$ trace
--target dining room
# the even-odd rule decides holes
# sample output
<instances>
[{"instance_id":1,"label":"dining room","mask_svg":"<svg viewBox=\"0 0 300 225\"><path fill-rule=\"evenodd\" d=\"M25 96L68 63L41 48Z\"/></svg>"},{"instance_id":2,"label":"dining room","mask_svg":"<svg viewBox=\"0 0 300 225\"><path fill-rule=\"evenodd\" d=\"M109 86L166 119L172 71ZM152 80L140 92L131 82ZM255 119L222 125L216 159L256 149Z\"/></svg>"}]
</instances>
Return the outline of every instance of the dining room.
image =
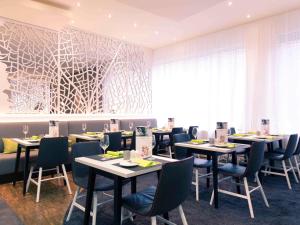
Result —
<instances>
[{"instance_id":1,"label":"dining room","mask_svg":"<svg viewBox=\"0 0 300 225\"><path fill-rule=\"evenodd\" d=\"M158 225L162 224L205 225L299 225L300 218L297 213L300 209L300 106L297 102L300 96L300 0L160 0L1 0L0 5L0 225Z\"/></svg>"}]
</instances>

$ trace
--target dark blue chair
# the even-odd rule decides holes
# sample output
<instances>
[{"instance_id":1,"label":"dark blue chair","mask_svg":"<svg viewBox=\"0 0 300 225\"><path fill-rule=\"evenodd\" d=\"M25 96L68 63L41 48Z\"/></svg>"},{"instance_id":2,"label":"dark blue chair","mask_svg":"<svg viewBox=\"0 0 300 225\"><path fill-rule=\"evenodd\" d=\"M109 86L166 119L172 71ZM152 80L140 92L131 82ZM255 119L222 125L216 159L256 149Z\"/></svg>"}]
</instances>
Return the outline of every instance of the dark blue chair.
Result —
<instances>
[{"instance_id":1,"label":"dark blue chair","mask_svg":"<svg viewBox=\"0 0 300 225\"><path fill-rule=\"evenodd\" d=\"M122 133L120 132L108 132L104 134L109 136L109 147L106 149L109 151L118 151L122 150Z\"/></svg>"},{"instance_id":2,"label":"dark blue chair","mask_svg":"<svg viewBox=\"0 0 300 225\"><path fill-rule=\"evenodd\" d=\"M182 204L188 196L190 191L190 184L192 180L193 162L194 161L193 156L189 158L183 160L170 163L163 164L157 187L153 186L147 188L137 193L126 196L123 199L122 218L121 224L124 219L125 210L129 211L142 216L151 217L151 224L156 225L158 219L164 222L170 222L158 215L163 215L178 207L183 224L187 225L187 222L182 208Z\"/></svg>"},{"instance_id":3,"label":"dark blue chair","mask_svg":"<svg viewBox=\"0 0 300 225\"><path fill-rule=\"evenodd\" d=\"M40 197L41 183L45 181L56 179L64 179L68 188L69 194L72 194L67 175L65 165L68 161L68 137L55 137L51 138L41 138L40 145L36 162L31 167L29 175L26 186L26 192L28 192L29 186L31 182L37 185L37 189L36 202L39 202ZM42 179L42 173L46 171L50 171L55 169L57 172L57 176L50 178ZM35 169L38 169L38 179L37 181L32 178L32 173L33 175ZM61 165L63 174L60 174L59 169Z\"/></svg>"},{"instance_id":4,"label":"dark blue chair","mask_svg":"<svg viewBox=\"0 0 300 225\"><path fill-rule=\"evenodd\" d=\"M294 160L296 169L298 173L298 175L300 180L300 141L299 139L298 144L295 151L293 155Z\"/></svg>"},{"instance_id":5,"label":"dark blue chair","mask_svg":"<svg viewBox=\"0 0 300 225\"><path fill-rule=\"evenodd\" d=\"M286 149L277 149L273 152L267 152L265 155L265 159L267 159L267 161L281 162L282 166L282 168L274 167L270 166L268 162L265 163L265 169L263 172L266 174L270 174L274 175L285 176L288 186L289 189L291 189L291 185L288 173L291 170L295 179L296 183L300 183L299 182L296 175L293 164L292 165L291 159L294 155L296 151L298 136L297 134L291 134ZM271 169L282 170L283 168L283 173L276 172L272 172ZM289 165L289 167L288 168L285 161L288 161Z\"/></svg>"},{"instance_id":6,"label":"dark blue chair","mask_svg":"<svg viewBox=\"0 0 300 225\"><path fill-rule=\"evenodd\" d=\"M73 212L74 206L78 208L83 211L85 210L85 207L81 205L76 201L83 196L82 192L87 189L88 181L88 177L89 171L88 167L82 164L76 162L75 159L79 157L85 157L98 155L104 153L103 149L100 147L99 142L82 142L78 143L72 145L72 150L71 154L72 160L72 174L74 183L78 186L74 196L66 221L70 221L69 220ZM114 184L113 180L102 176L96 175L93 197L93 208L91 213L92 215L92 224L95 225L96 223L97 210L97 206L102 205L113 200L111 199L107 200L103 202L98 203L97 192L101 192L113 190Z\"/></svg>"},{"instance_id":7,"label":"dark blue chair","mask_svg":"<svg viewBox=\"0 0 300 225\"><path fill-rule=\"evenodd\" d=\"M199 201L199 178L200 178L204 177L208 178L208 184L209 184L209 178L210 174L211 176L210 169L212 165L212 161L210 160L199 158L194 158L194 166L195 178L195 182L192 182L193 186L194 184L196 188L196 200ZM175 145L174 148L175 158L180 160L188 157L188 151L186 148L178 146ZM186 142L190 141L190 135L185 133L180 133L182 134L175 134L173 138L174 138L174 144L179 143ZM201 169L205 169L203 168L207 169L207 173L205 174L200 174L199 171Z\"/></svg>"},{"instance_id":8,"label":"dark blue chair","mask_svg":"<svg viewBox=\"0 0 300 225\"><path fill-rule=\"evenodd\" d=\"M230 135L236 134L236 131L234 127L229 128L229 132L228 130L229 134Z\"/></svg>"},{"instance_id":9,"label":"dark blue chair","mask_svg":"<svg viewBox=\"0 0 300 225\"><path fill-rule=\"evenodd\" d=\"M269 205L259 178L258 173L263 163L264 157L264 150L265 142L254 142L252 145L248 162L247 167L242 166L230 163L227 163L222 166L218 168L219 174L226 176L220 180L219 179L219 183L228 179L234 178L243 179L243 186L244 184L246 194L245 195L232 192L218 188L218 192L245 199L247 199L251 218L254 218L254 214L250 194L255 190L260 190L263 199L266 206L269 207ZM248 183L248 179L253 179L254 176L257 186L255 187L249 187ZM214 193L212 193L210 204L212 205L214 198Z\"/></svg>"}]
</instances>

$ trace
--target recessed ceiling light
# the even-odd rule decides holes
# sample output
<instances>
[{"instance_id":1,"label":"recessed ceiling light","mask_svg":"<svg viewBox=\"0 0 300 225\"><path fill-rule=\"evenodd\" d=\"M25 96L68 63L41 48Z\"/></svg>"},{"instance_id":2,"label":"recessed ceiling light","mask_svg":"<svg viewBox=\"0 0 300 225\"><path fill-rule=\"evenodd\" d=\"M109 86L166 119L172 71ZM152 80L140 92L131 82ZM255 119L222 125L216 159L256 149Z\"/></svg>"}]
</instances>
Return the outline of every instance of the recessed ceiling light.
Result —
<instances>
[{"instance_id":1,"label":"recessed ceiling light","mask_svg":"<svg viewBox=\"0 0 300 225\"><path fill-rule=\"evenodd\" d=\"M233 2L232 1L228 1L228 3L227 3L229 7L232 6Z\"/></svg>"},{"instance_id":2,"label":"recessed ceiling light","mask_svg":"<svg viewBox=\"0 0 300 225\"><path fill-rule=\"evenodd\" d=\"M71 20L70 23L73 24L76 22L73 20Z\"/></svg>"},{"instance_id":3,"label":"recessed ceiling light","mask_svg":"<svg viewBox=\"0 0 300 225\"><path fill-rule=\"evenodd\" d=\"M111 19L112 17L112 15L110 14L108 14L108 18Z\"/></svg>"},{"instance_id":4,"label":"recessed ceiling light","mask_svg":"<svg viewBox=\"0 0 300 225\"><path fill-rule=\"evenodd\" d=\"M78 7L82 6L81 5L80 2L77 2L76 5Z\"/></svg>"},{"instance_id":5,"label":"recessed ceiling light","mask_svg":"<svg viewBox=\"0 0 300 225\"><path fill-rule=\"evenodd\" d=\"M124 34L122 37L123 40L127 38L126 37Z\"/></svg>"},{"instance_id":6,"label":"recessed ceiling light","mask_svg":"<svg viewBox=\"0 0 300 225\"><path fill-rule=\"evenodd\" d=\"M251 18L251 16L252 15L248 14L246 16L247 19Z\"/></svg>"},{"instance_id":7,"label":"recessed ceiling light","mask_svg":"<svg viewBox=\"0 0 300 225\"><path fill-rule=\"evenodd\" d=\"M156 36L157 35L160 33L157 31L154 32Z\"/></svg>"},{"instance_id":8,"label":"recessed ceiling light","mask_svg":"<svg viewBox=\"0 0 300 225\"><path fill-rule=\"evenodd\" d=\"M132 25L136 28L137 27L137 23L135 23Z\"/></svg>"}]
</instances>

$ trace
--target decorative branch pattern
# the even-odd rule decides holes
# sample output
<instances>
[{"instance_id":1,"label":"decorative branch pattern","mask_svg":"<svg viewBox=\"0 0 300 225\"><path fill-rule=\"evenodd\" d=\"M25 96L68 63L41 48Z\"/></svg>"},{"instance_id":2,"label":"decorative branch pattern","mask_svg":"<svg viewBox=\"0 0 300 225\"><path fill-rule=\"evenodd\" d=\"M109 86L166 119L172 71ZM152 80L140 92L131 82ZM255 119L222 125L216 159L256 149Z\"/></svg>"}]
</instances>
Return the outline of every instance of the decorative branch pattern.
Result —
<instances>
[{"instance_id":1,"label":"decorative branch pattern","mask_svg":"<svg viewBox=\"0 0 300 225\"><path fill-rule=\"evenodd\" d=\"M14 113L31 113L35 112L50 113L108 113L113 110L117 113L151 113L151 106L150 71L146 68L143 50L138 46L110 38L78 30L72 27L67 27L58 32L7 20L0 26L0 61L6 65L7 78L10 85L5 92L9 96L10 106L10 111Z\"/></svg>"}]
</instances>

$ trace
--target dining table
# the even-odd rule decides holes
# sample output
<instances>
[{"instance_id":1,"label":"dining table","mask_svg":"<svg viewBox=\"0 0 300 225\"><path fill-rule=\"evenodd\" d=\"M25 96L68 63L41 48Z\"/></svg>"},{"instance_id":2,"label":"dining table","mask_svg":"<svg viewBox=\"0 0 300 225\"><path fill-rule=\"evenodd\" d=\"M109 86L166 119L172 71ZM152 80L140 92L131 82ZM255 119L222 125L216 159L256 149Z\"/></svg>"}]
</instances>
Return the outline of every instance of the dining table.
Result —
<instances>
[{"instance_id":1,"label":"dining table","mask_svg":"<svg viewBox=\"0 0 300 225\"><path fill-rule=\"evenodd\" d=\"M15 168L13 180L13 186L15 186L17 177L18 175L20 164L20 162L21 152L23 148L25 151L25 160L23 174L23 194L25 197L26 191L26 185L29 173L29 168L30 154L31 150L35 149L39 149L40 145L40 140L25 139L17 138L13 138L12 140L18 144L15 163Z\"/></svg>"},{"instance_id":2,"label":"dining table","mask_svg":"<svg viewBox=\"0 0 300 225\"><path fill-rule=\"evenodd\" d=\"M152 131L152 135L154 135L155 139L155 145L153 149L153 154L156 155L157 155L157 152L158 154L160 144L163 143L164 137L165 136L169 136L169 139L172 132L172 130L168 129L161 129L153 128Z\"/></svg>"},{"instance_id":3,"label":"dining table","mask_svg":"<svg viewBox=\"0 0 300 225\"><path fill-rule=\"evenodd\" d=\"M178 161L176 159L164 158L166 157L153 156L147 159L158 163L157 165L146 167L136 166L138 167L130 167L126 168L120 165L124 158L112 159L103 161L99 155L98 156L80 157L75 159L76 162L88 166L89 170L87 191L86 200L86 205L84 219L84 225L88 225L89 223L91 207L96 175L101 175L110 178L114 181L113 198L114 205L113 214L114 212L113 221L114 225L121 225L121 217L122 195L122 188L124 181L130 179L131 183L131 193L136 193L136 177L154 172L159 172L162 168L162 164L172 162Z\"/></svg>"},{"instance_id":4,"label":"dining table","mask_svg":"<svg viewBox=\"0 0 300 225\"><path fill-rule=\"evenodd\" d=\"M204 142L202 143L195 143L191 141L187 141L189 142L185 142L175 143L175 146L182 147L188 150L188 155L197 154L203 154L208 156L212 161L213 184L214 196L214 207L217 208L219 207L218 194L218 157L221 155L228 154L232 154L232 162L233 164L237 164L237 157L235 153L238 148L250 148L251 146L247 144L235 144L231 147L227 147L230 145L217 145ZM237 191L240 192L240 187L241 186L237 185Z\"/></svg>"}]
</instances>

